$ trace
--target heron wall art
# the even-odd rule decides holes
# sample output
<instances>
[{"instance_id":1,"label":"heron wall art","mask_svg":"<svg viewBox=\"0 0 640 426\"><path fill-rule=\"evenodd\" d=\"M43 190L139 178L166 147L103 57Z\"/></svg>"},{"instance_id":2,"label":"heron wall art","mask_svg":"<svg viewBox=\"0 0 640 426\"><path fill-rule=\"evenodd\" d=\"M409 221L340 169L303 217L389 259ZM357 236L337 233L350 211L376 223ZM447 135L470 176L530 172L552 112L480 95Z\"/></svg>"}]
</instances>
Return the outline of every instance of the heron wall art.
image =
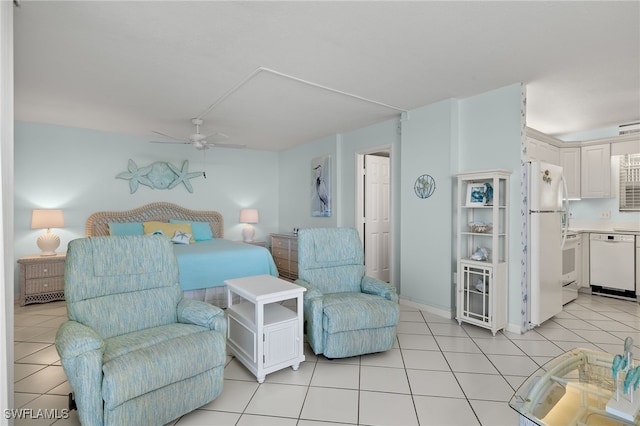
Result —
<instances>
[{"instance_id":1,"label":"heron wall art","mask_svg":"<svg viewBox=\"0 0 640 426\"><path fill-rule=\"evenodd\" d=\"M311 163L311 215L317 217L331 217L331 160L330 155L313 159Z\"/></svg>"}]
</instances>

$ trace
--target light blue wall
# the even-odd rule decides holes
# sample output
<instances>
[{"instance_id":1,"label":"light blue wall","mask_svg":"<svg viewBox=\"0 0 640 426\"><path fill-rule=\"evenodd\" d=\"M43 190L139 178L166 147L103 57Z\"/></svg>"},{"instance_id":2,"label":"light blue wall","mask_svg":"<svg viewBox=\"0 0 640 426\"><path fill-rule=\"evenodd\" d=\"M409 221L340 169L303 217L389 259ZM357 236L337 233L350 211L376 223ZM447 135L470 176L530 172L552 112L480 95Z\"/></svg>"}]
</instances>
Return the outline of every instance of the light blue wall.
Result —
<instances>
[{"instance_id":1,"label":"light blue wall","mask_svg":"<svg viewBox=\"0 0 640 426\"><path fill-rule=\"evenodd\" d=\"M400 157L398 151L398 119L393 119L354 131L325 138L280 153L280 232L291 232L294 227L328 227L341 226L352 227L356 226L356 154L383 146L390 146L392 159L392 201L395 196L393 192L398 190L399 184ZM310 200L313 189L310 167L312 158L331 155L333 164L332 181L333 201L331 217L312 217L310 213ZM396 219L393 239L394 251L392 282L398 286L400 282L399 220ZM399 202L392 206L392 214L399 218Z\"/></svg>"},{"instance_id":2,"label":"light blue wall","mask_svg":"<svg viewBox=\"0 0 640 426\"><path fill-rule=\"evenodd\" d=\"M456 152L457 141L455 136L454 125L457 121L454 100L448 100L410 111L408 120L402 122L401 151L401 249L401 294L404 299L450 313L454 306L453 276L454 262L453 256L454 224L452 216L453 204L452 152ZM418 198L414 191L415 179L424 174L432 175L436 183L436 189L430 197L425 199Z\"/></svg>"},{"instance_id":3,"label":"light blue wall","mask_svg":"<svg viewBox=\"0 0 640 426\"><path fill-rule=\"evenodd\" d=\"M518 84L462 100L447 100L410 111L407 119L387 121L352 132L318 140L280 154L280 229L289 233L293 227L335 226L355 226L356 154L375 147L391 144L393 189L395 193L393 208L395 225L400 228L395 232L394 282L398 282L403 299L427 306L444 313L452 313L455 308L453 274L455 269L454 174L461 171L503 168L513 170L511 189L510 287L510 322L519 324L521 303L520 272L520 145L524 122L521 107L522 86ZM330 154L334 160L334 218L314 218L310 216L309 202L312 189L309 169L311 158ZM436 181L436 192L428 199L417 199L413 189L415 179L422 174L430 174ZM401 123L401 134L398 135L397 125Z\"/></svg>"},{"instance_id":4,"label":"light blue wall","mask_svg":"<svg viewBox=\"0 0 640 426\"><path fill-rule=\"evenodd\" d=\"M399 118L346 133L330 136L280 153L246 150L213 149L203 153L184 146L150 145L147 138L29 123L16 123L16 173L15 178L16 256L37 252L35 241L41 231L28 228L32 208L61 208L65 210L66 227L57 231L63 241L62 251L70 239L83 236L86 218L93 212L103 210L125 210L156 201L168 201L195 209L214 209L224 214L226 238L239 239L242 227L237 220L240 208L250 206L260 210L260 222L256 227L256 239L266 239L270 232L290 232L294 227L355 226L356 154L376 147L391 146L392 164L394 231L394 278L403 298L450 313L455 307L452 274L455 269L453 201L455 172L499 168L516 170L520 163L520 84L462 100L448 100L413 110L401 123L401 131L398 135ZM164 160L177 165L187 158L193 171L206 170L207 179L193 179L194 194L181 187L168 191L142 187L134 194L129 194L128 181L115 179L116 174L126 169L129 157L141 166ZM332 157L332 217L312 217L310 213L312 186L311 159L322 156ZM519 264L519 222L512 219L510 286L510 323L512 312L520 309ZM436 191L429 199L418 199L413 190L415 179L422 174L431 174L436 180ZM511 186L512 218L519 218L519 174L514 173Z\"/></svg>"},{"instance_id":5,"label":"light blue wall","mask_svg":"<svg viewBox=\"0 0 640 426\"><path fill-rule=\"evenodd\" d=\"M509 201L510 212L509 227L509 323L516 325L520 323L522 294L521 285L521 263L522 259L521 238L522 219L520 214L521 208L521 140L525 124L522 109L522 84L516 84L459 101L460 121L460 172L490 169L504 169L511 170Z\"/></svg>"},{"instance_id":6,"label":"light blue wall","mask_svg":"<svg viewBox=\"0 0 640 426\"><path fill-rule=\"evenodd\" d=\"M278 230L279 198L278 180L279 158L278 153L261 151L218 148L200 152L189 146L149 144L149 138L43 124L15 122L15 258L39 252L36 241L42 230L30 230L31 211L35 208L62 208L65 216L65 228L55 231L63 241L58 251L65 251L68 241L85 235L85 221L92 212L108 210L129 210L152 202L167 201L195 210L217 210L223 214L225 222L225 238L236 240L241 238L242 225L238 223L239 212L242 207L253 207L259 209L260 223L255 225L257 239L265 239L268 234ZM207 178L197 178L190 180L195 192L189 193L183 184L171 190L160 190L141 186L134 194L130 194L128 181L114 178L119 173L125 171L130 157L140 166L146 166L156 161L168 162L181 168L183 160L189 160L189 171L205 171ZM16 297L19 292L16 273Z\"/></svg>"},{"instance_id":7,"label":"light blue wall","mask_svg":"<svg viewBox=\"0 0 640 426\"><path fill-rule=\"evenodd\" d=\"M337 195L337 186L344 184L337 179L342 158L338 157L338 143L339 135L333 135L280 153L278 175L279 181L278 185L280 194L279 205L278 232L292 233L293 228L322 227L333 227L338 226L340 213L343 208ZM330 156L332 165L331 178L332 215L328 217L311 217L311 199L313 189L311 162L315 157Z\"/></svg>"}]
</instances>

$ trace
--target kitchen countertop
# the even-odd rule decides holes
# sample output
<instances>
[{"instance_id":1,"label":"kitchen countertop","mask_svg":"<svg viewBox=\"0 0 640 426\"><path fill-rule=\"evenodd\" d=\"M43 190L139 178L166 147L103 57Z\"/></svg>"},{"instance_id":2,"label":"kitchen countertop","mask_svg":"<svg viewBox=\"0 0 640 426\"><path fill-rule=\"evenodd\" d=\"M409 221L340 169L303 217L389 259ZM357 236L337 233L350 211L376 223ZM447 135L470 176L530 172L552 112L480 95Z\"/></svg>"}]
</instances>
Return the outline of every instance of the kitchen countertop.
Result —
<instances>
[{"instance_id":1,"label":"kitchen countertop","mask_svg":"<svg viewBox=\"0 0 640 426\"><path fill-rule=\"evenodd\" d=\"M600 221L589 221L571 220L570 222L569 231L581 233L600 233L623 234L627 234L640 235L640 224L633 222L622 222Z\"/></svg>"}]
</instances>

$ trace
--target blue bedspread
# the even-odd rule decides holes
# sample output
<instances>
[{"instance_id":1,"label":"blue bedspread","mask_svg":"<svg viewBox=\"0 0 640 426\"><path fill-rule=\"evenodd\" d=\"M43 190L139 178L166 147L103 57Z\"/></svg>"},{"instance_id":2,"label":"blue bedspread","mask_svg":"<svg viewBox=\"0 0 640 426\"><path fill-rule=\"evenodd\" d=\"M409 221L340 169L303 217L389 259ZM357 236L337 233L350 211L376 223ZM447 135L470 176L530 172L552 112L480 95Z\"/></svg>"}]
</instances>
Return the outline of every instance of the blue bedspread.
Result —
<instances>
[{"instance_id":1,"label":"blue bedspread","mask_svg":"<svg viewBox=\"0 0 640 426\"><path fill-rule=\"evenodd\" d=\"M278 272L271 254L266 248L218 238L212 240L204 241L184 245L180 244L174 244L174 250L178 261L181 285L184 291L213 287L224 286L224 280L254 275L268 274L278 277Z\"/></svg>"}]
</instances>

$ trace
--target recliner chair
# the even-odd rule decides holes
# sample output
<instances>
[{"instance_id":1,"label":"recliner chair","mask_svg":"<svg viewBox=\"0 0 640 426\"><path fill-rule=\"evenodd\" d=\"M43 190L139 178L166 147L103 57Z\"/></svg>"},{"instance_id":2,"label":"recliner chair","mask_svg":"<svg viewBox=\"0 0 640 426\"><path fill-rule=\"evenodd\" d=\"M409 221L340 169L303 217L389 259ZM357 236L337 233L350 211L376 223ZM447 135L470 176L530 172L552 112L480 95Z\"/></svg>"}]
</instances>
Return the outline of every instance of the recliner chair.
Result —
<instances>
[{"instance_id":1,"label":"recliner chair","mask_svg":"<svg viewBox=\"0 0 640 426\"><path fill-rule=\"evenodd\" d=\"M299 278L295 283L307 288L304 297L304 312L307 339L315 354L323 354L328 358L341 358L390 350L395 342L399 311L398 296L393 285L365 275L363 248L357 230L350 228L312 228L300 230L298 236L298 270Z\"/></svg>"},{"instance_id":2,"label":"recliner chair","mask_svg":"<svg viewBox=\"0 0 640 426\"><path fill-rule=\"evenodd\" d=\"M226 350L225 345L226 321L223 310L207 303L183 298L179 280L177 263L171 242L164 236L121 236L76 239L70 242L65 263L65 293L69 320L61 325L56 335L55 346L61 358L62 365L74 394L80 420L84 426L101 425L130 425L165 424L215 399L222 390Z\"/></svg>"}]
</instances>

